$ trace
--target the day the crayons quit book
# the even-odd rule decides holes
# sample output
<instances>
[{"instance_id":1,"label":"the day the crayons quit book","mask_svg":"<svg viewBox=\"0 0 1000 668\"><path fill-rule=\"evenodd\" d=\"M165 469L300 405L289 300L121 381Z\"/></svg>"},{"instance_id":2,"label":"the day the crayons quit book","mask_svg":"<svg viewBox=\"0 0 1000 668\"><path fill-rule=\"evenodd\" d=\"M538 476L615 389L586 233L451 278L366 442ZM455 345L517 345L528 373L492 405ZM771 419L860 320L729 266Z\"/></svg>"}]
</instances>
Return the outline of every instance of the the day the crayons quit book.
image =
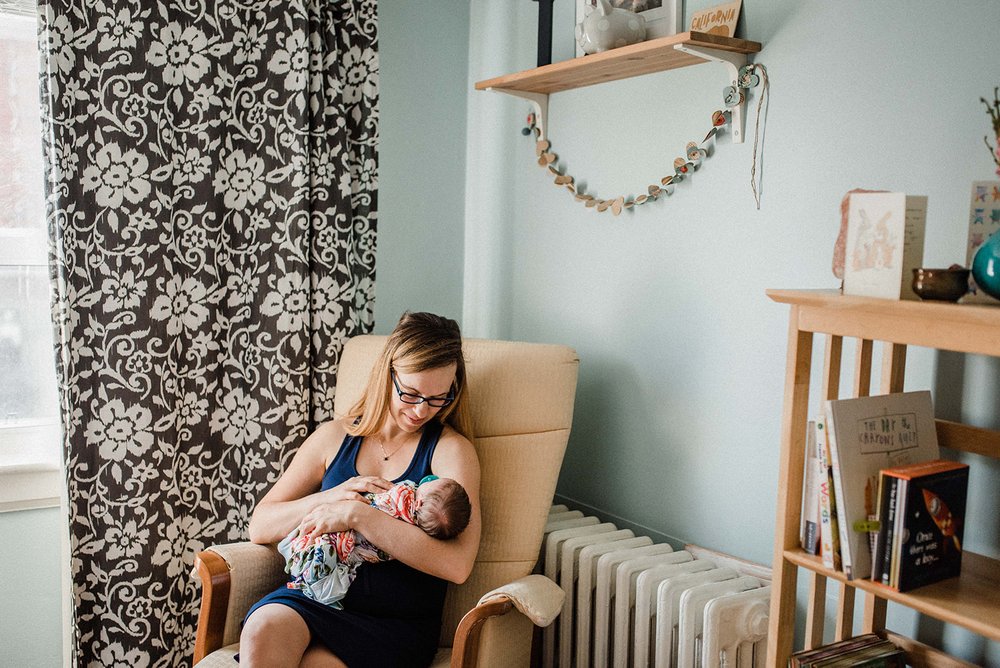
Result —
<instances>
[{"instance_id":1,"label":"the day the crayons quit book","mask_svg":"<svg viewBox=\"0 0 1000 668\"><path fill-rule=\"evenodd\" d=\"M931 398L929 391L919 391L828 401L825 406L828 438L840 541L842 568L848 579L871 577L872 553L868 531L873 531L878 513L876 505L880 471L885 468L939 458L939 452Z\"/></svg>"},{"instance_id":2,"label":"the day the crayons quit book","mask_svg":"<svg viewBox=\"0 0 1000 668\"><path fill-rule=\"evenodd\" d=\"M961 463L940 460L925 464L886 470L887 474L895 473L906 480L906 488L899 501L900 525L902 529L899 550L895 556L898 560L897 589L901 592L959 575L961 569L963 532L965 520L969 467Z\"/></svg>"}]
</instances>

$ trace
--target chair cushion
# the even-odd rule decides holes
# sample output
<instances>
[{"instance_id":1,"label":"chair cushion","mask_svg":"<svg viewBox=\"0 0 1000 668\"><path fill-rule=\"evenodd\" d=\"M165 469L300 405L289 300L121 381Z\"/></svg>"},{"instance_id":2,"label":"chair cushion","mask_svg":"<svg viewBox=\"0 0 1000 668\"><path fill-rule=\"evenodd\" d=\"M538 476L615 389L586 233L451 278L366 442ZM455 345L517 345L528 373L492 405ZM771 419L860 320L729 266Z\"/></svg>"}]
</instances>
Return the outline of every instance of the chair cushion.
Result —
<instances>
[{"instance_id":1,"label":"chair cushion","mask_svg":"<svg viewBox=\"0 0 1000 668\"><path fill-rule=\"evenodd\" d=\"M463 339L470 393L468 407L476 437L543 432L558 429L569 429L572 419L578 364L576 353L570 348L560 345L474 339ZM337 415L344 415L361 396L373 363L384 346L387 336L363 335L350 339L345 345L338 371L334 410Z\"/></svg>"},{"instance_id":2,"label":"chair cushion","mask_svg":"<svg viewBox=\"0 0 1000 668\"><path fill-rule=\"evenodd\" d=\"M226 646L208 655L196 664L196 668L236 668L239 664L235 661L234 656L239 650L239 642Z\"/></svg>"}]
</instances>

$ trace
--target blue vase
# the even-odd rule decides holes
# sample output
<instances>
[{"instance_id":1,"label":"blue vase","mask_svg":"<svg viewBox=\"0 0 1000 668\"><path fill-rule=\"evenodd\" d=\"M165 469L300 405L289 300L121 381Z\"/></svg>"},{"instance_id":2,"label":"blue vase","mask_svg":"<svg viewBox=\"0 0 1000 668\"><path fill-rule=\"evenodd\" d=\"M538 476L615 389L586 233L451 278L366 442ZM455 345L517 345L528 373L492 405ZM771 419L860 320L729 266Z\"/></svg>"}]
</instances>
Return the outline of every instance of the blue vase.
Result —
<instances>
[{"instance_id":1,"label":"blue vase","mask_svg":"<svg viewBox=\"0 0 1000 668\"><path fill-rule=\"evenodd\" d=\"M1000 299L1000 231L992 235L978 250L974 257L971 269L972 275L979 289L996 299Z\"/></svg>"}]
</instances>

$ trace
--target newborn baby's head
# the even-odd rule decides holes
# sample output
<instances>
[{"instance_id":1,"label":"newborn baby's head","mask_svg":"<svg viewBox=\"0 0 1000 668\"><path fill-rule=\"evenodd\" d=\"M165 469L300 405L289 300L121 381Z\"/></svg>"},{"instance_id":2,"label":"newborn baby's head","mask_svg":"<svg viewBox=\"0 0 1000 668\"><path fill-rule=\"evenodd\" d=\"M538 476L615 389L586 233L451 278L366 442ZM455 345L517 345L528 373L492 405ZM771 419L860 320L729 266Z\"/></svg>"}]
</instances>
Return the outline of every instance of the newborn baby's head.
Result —
<instances>
[{"instance_id":1,"label":"newborn baby's head","mask_svg":"<svg viewBox=\"0 0 1000 668\"><path fill-rule=\"evenodd\" d=\"M420 484L416 491L416 509L414 513L415 524L433 537L441 539L450 539L461 533L468 525L471 513L471 504L465 489L455 480L447 478L437 478Z\"/></svg>"}]
</instances>

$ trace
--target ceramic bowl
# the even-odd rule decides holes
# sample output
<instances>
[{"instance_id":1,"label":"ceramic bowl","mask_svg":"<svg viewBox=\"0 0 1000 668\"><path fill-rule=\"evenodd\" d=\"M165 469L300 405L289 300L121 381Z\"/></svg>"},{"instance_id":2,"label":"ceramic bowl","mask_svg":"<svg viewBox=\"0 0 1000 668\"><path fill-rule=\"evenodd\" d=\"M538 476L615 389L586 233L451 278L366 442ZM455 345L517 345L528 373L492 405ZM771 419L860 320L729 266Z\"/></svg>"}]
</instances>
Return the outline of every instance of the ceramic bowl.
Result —
<instances>
[{"instance_id":1,"label":"ceramic bowl","mask_svg":"<svg viewBox=\"0 0 1000 668\"><path fill-rule=\"evenodd\" d=\"M958 300L967 293L969 286L968 282L970 270L963 268L914 268L912 287L915 293L924 300L934 300L954 302Z\"/></svg>"}]
</instances>

